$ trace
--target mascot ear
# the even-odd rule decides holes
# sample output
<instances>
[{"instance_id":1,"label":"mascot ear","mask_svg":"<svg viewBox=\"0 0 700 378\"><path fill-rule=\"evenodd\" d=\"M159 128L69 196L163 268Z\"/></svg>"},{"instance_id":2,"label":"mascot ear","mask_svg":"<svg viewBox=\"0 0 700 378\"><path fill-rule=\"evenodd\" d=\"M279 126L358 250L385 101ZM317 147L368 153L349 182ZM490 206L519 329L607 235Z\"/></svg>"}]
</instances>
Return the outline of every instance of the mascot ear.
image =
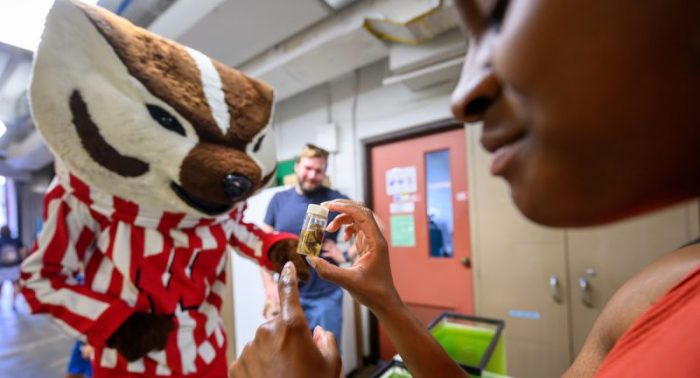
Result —
<instances>
[{"instance_id":1,"label":"mascot ear","mask_svg":"<svg viewBox=\"0 0 700 378\"><path fill-rule=\"evenodd\" d=\"M82 148L73 126L73 118L68 105L69 100L76 90L82 92L86 90L104 97L103 102L113 97L117 88L127 88L128 73L112 49L88 15L87 6L70 0L56 0L47 17L42 38L35 56L30 91L32 115L38 128L56 155L63 156L61 152L76 151Z\"/></svg>"},{"instance_id":2,"label":"mascot ear","mask_svg":"<svg viewBox=\"0 0 700 378\"><path fill-rule=\"evenodd\" d=\"M100 109L101 105L138 97L126 68L104 36L102 30L111 26L101 15L110 13L98 7L92 7L72 0L56 0L47 17L42 38L35 56L30 91L30 99L33 118L38 129L55 155L61 157L72 171L77 165L93 172L96 168L94 160L103 166L110 162L127 160L98 143L88 142L81 144L86 135L96 137L91 139L100 140L101 136L94 124L94 109ZM139 176L148 170L146 164L136 161L133 165L138 166L122 176ZM89 157L85 154L90 148L101 150ZM78 125L82 125L83 134L79 135ZM86 103L86 99L90 99L91 109Z\"/></svg>"},{"instance_id":3,"label":"mascot ear","mask_svg":"<svg viewBox=\"0 0 700 378\"><path fill-rule=\"evenodd\" d=\"M35 62L33 83L42 85L46 87L44 92L48 95L56 88L64 87L61 82L76 83L75 79L95 71L102 72L111 72L120 65L112 59L105 59L106 57L113 56L114 52L89 17L87 7L81 3L68 0L56 0L48 15ZM38 88L32 88L33 93L39 92ZM61 102L67 97L61 95ZM41 76L41 80L37 80L37 76Z\"/></svg>"}]
</instances>

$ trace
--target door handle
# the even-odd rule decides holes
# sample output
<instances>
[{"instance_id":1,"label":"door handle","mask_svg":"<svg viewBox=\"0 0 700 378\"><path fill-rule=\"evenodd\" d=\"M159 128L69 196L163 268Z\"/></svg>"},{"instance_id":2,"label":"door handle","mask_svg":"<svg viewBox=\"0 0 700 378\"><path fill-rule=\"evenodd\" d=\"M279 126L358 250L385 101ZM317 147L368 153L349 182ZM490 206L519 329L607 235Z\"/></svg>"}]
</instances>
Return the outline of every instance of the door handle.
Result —
<instances>
[{"instance_id":1,"label":"door handle","mask_svg":"<svg viewBox=\"0 0 700 378\"><path fill-rule=\"evenodd\" d=\"M581 293L581 299L584 306L588 307L592 307L592 304L590 298L590 285L586 278L584 277L579 277L578 280L578 285L580 289Z\"/></svg>"},{"instance_id":2,"label":"door handle","mask_svg":"<svg viewBox=\"0 0 700 378\"><path fill-rule=\"evenodd\" d=\"M471 266L471 260L469 257L465 256L460 259L460 263L464 266L468 268L472 267Z\"/></svg>"},{"instance_id":3,"label":"door handle","mask_svg":"<svg viewBox=\"0 0 700 378\"><path fill-rule=\"evenodd\" d=\"M559 303L561 300L559 293L559 281L556 275L552 274L549 278L550 293L552 298L555 302Z\"/></svg>"}]
</instances>

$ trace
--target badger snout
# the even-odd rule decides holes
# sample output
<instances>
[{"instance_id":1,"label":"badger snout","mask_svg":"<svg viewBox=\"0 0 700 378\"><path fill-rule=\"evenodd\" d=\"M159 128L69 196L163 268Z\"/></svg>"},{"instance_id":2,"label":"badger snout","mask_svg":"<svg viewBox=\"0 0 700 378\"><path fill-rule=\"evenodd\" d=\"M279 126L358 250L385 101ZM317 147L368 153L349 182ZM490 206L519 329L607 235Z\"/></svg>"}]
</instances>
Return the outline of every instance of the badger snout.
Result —
<instances>
[{"instance_id":1,"label":"badger snout","mask_svg":"<svg viewBox=\"0 0 700 378\"><path fill-rule=\"evenodd\" d=\"M219 214L228 211L239 201L243 200L252 194L261 184L263 179L261 169L253 159L244 152L228 146L219 144L199 142L188 154L182 162L180 173L179 188L175 188L175 194L189 206L207 215Z\"/></svg>"}]
</instances>

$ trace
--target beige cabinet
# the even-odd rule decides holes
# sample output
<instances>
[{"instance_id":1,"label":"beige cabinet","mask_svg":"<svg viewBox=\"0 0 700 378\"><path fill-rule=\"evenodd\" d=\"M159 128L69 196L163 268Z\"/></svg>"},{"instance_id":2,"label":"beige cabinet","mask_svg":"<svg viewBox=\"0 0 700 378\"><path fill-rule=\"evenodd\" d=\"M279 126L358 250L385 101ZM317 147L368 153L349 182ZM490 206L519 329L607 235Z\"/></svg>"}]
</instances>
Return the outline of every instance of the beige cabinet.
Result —
<instances>
[{"instance_id":1,"label":"beige cabinet","mask_svg":"<svg viewBox=\"0 0 700 378\"><path fill-rule=\"evenodd\" d=\"M698 235L698 205L695 201L621 223L583 230L568 230L541 227L525 219L513 205L505 181L491 177L488 171L490 159L478 144L478 128L468 128L468 153L472 244L476 314L506 320L506 335L508 374L520 378L536 378L559 377L572 362L599 312L618 287L631 276L657 257L679 246Z\"/></svg>"},{"instance_id":2,"label":"beige cabinet","mask_svg":"<svg viewBox=\"0 0 700 378\"><path fill-rule=\"evenodd\" d=\"M613 294L628 278L661 255L682 245L699 235L697 201L695 201L631 220L608 226L584 230L570 230L566 231L569 262L568 266L572 325L572 338L573 352L577 354L598 313Z\"/></svg>"}]
</instances>

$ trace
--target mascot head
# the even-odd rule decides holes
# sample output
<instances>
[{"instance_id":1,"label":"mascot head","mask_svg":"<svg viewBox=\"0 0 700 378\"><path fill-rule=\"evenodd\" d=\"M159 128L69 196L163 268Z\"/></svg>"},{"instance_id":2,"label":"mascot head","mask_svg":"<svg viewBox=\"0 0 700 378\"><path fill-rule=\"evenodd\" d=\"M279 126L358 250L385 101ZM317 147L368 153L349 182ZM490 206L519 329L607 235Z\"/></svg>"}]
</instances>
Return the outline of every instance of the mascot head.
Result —
<instances>
[{"instance_id":1,"label":"mascot head","mask_svg":"<svg viewBox=\"0 0 700 378\"><path fill-rule=\"evenodd\" d=\"M68 0L57 0L47 18L42 40L36 54L30 92L32 112L36 125L52 151L69 171L96 189L148 207L209 217L227 212L239 201L248 197L272 178L275 166L275 153L271 131L273 92L269 86L211 59L199 52L153 34L103 9Z\"/></svg>"}]
</instances>

